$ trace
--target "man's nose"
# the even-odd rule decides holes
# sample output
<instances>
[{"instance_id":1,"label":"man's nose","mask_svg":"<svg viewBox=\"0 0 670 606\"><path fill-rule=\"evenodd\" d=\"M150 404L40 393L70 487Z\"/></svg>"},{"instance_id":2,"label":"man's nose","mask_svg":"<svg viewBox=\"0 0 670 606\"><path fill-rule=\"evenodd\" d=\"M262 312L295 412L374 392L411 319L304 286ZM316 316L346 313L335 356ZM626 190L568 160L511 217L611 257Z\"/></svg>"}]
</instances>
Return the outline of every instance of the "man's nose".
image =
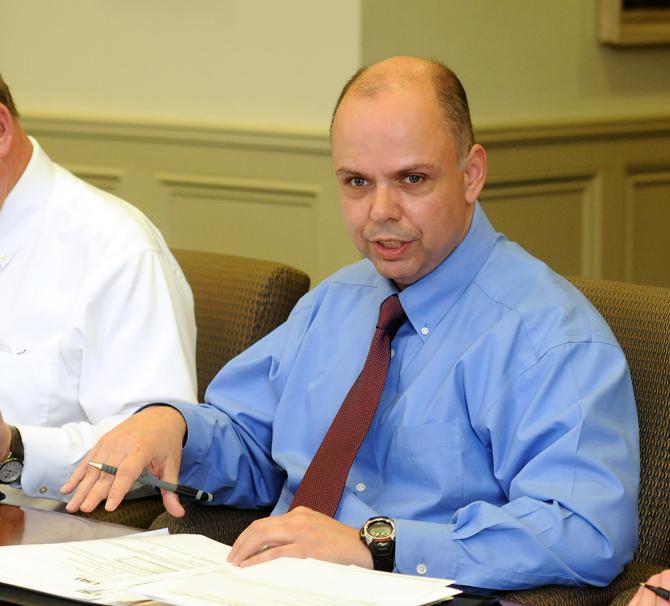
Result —
<instances>
[{"instance_id":1,"label":"man's nose","mask_svg":"<svg viewBox=\"0 0 670 606\"><path fill-rule=\"evenodd\" d=\"M392 187L386 186L377 186L372 196L370 212L370 218L377 223L382 223L386 221L392 220L396 221L400 219L400 206L397 194Z\"/></svg>"}]
</instances>

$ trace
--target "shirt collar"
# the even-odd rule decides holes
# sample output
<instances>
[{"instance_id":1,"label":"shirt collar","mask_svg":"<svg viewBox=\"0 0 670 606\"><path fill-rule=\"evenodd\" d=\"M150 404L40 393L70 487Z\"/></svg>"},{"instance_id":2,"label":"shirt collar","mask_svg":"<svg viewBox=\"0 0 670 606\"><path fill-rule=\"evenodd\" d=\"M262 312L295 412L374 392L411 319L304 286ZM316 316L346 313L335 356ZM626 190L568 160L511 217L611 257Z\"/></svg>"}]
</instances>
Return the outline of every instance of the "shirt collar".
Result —
<instances>
[{"instance_id":1,"label":"shirt collar","mask_svg":"<svg viewBox=\"0 0 670 606\"><path fill-rule=\"evenodd\" d=\"M495 231L478 203L476 203L470 227L465 237L446 259L429 274L404 289L400 294L400 299L406 314L415 331L425 340L463 293L476 276L493 249L497 236Z\"/></svg>"},{"instance_id":2,"label":"shirt collar","mask_svg":"<svg viewBox=\"0 0 670 606\"><path fill-rule=\"evenodd\" d=\"M27 166L5 200L0 212L0 270L7 266L20 246L30 238L39 219L52 189L54 168L52 163L34 138L29 137L32 145L32 154Z\"/></svg>"}]
</instances>

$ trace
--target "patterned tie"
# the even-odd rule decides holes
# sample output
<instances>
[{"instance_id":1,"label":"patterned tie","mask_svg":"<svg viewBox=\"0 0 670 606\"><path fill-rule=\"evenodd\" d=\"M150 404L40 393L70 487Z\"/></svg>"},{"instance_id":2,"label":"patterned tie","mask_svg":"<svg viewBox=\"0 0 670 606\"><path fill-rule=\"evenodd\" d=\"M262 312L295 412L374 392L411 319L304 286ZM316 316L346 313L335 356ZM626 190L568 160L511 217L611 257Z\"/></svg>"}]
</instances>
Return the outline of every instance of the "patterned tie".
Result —
<instances>
[{"instance_id":1,"label":"patterned tie","mask_svg":"<svg viewBox=\"0 0 670 606\"><path fill-rule=\"evenodd\" d=\"M397 295L392 295L382 303L377 325L363 369L351 388L309 466L293 499L289 510L301 505L334 517L338 507L349 471L374 416L386 381L390 361L391 342L406 317Z\"/></svg>"}]
</instances>

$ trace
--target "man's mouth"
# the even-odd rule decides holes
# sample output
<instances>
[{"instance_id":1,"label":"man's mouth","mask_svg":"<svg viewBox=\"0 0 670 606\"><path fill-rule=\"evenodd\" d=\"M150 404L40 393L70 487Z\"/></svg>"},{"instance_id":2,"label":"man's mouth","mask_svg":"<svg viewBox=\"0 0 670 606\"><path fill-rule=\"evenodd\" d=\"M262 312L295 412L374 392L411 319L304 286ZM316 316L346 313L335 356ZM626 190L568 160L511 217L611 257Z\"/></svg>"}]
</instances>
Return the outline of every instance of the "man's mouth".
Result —
<instances>
[{"instance_id":1,"label":"man's mouth","mask_svg":"<svg viewBox=\"0 0 670 606\"><path fill-rule=\"evenodd\" d=\"M385 248L400 248L404 243L404 242L396 240L377 240L376 243L384 247Z\"/></svg>"},{"instance_id":2,"label":"man's mouth","mask_svg":"<svg viewBox=\"0 0 670 606\"><path fill-rule=\"evenodd\" d=\"M411 244L411 241L406 241L393 239L393 240L376 239L372 241L375 252L381 259L389 261L395 260L402 256Z\"/></svg>"}]
</instances>

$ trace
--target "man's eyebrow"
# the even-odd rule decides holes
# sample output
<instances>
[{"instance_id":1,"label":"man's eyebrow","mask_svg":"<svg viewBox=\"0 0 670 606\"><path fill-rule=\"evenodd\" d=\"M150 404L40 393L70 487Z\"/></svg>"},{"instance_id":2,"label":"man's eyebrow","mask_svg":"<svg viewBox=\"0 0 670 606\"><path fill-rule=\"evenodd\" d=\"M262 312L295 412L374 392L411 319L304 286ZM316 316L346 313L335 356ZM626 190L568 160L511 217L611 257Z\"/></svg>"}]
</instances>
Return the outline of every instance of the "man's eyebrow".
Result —
<instances>
[{"instance_id":1,"label":"man's eyebrow","mask_svg":"<svg viewBox=\"0 0 670 606\"><path fill-rule=\"evenodd\" d=\"M336 169L336 174L346 174L353 175L362 174L358 171L344 167Z\"/></svg>"},{"instance_id":2,"label":"man's eyebrow","mask_svg":"<svg viewBox=\"0 0 670 606\"><path fill-rule=\"evenodd\" d=\"M431 163L415 163L417 164L412 164L402 167L395 172L399 173L403 173L405 174L415 172L419 172L427 170L431 170L435 168L435 165Z\"/></svg>"},{"instance_id":3,"label":"man's eyebrow","mask_svg":"<svg viewBox=\"0 0 670 606\"><path fill-rule=\"evenodd\" d=\"M395 170L393 174L409 174L409 173L425 171L434 169L435 165L431 163L417 163L415 164L409 164L400 168ZM334 172L337 174L344 174L355 175L364 174L360 171L345 167L341 167Z\"/></svg>"}]
</instances>

